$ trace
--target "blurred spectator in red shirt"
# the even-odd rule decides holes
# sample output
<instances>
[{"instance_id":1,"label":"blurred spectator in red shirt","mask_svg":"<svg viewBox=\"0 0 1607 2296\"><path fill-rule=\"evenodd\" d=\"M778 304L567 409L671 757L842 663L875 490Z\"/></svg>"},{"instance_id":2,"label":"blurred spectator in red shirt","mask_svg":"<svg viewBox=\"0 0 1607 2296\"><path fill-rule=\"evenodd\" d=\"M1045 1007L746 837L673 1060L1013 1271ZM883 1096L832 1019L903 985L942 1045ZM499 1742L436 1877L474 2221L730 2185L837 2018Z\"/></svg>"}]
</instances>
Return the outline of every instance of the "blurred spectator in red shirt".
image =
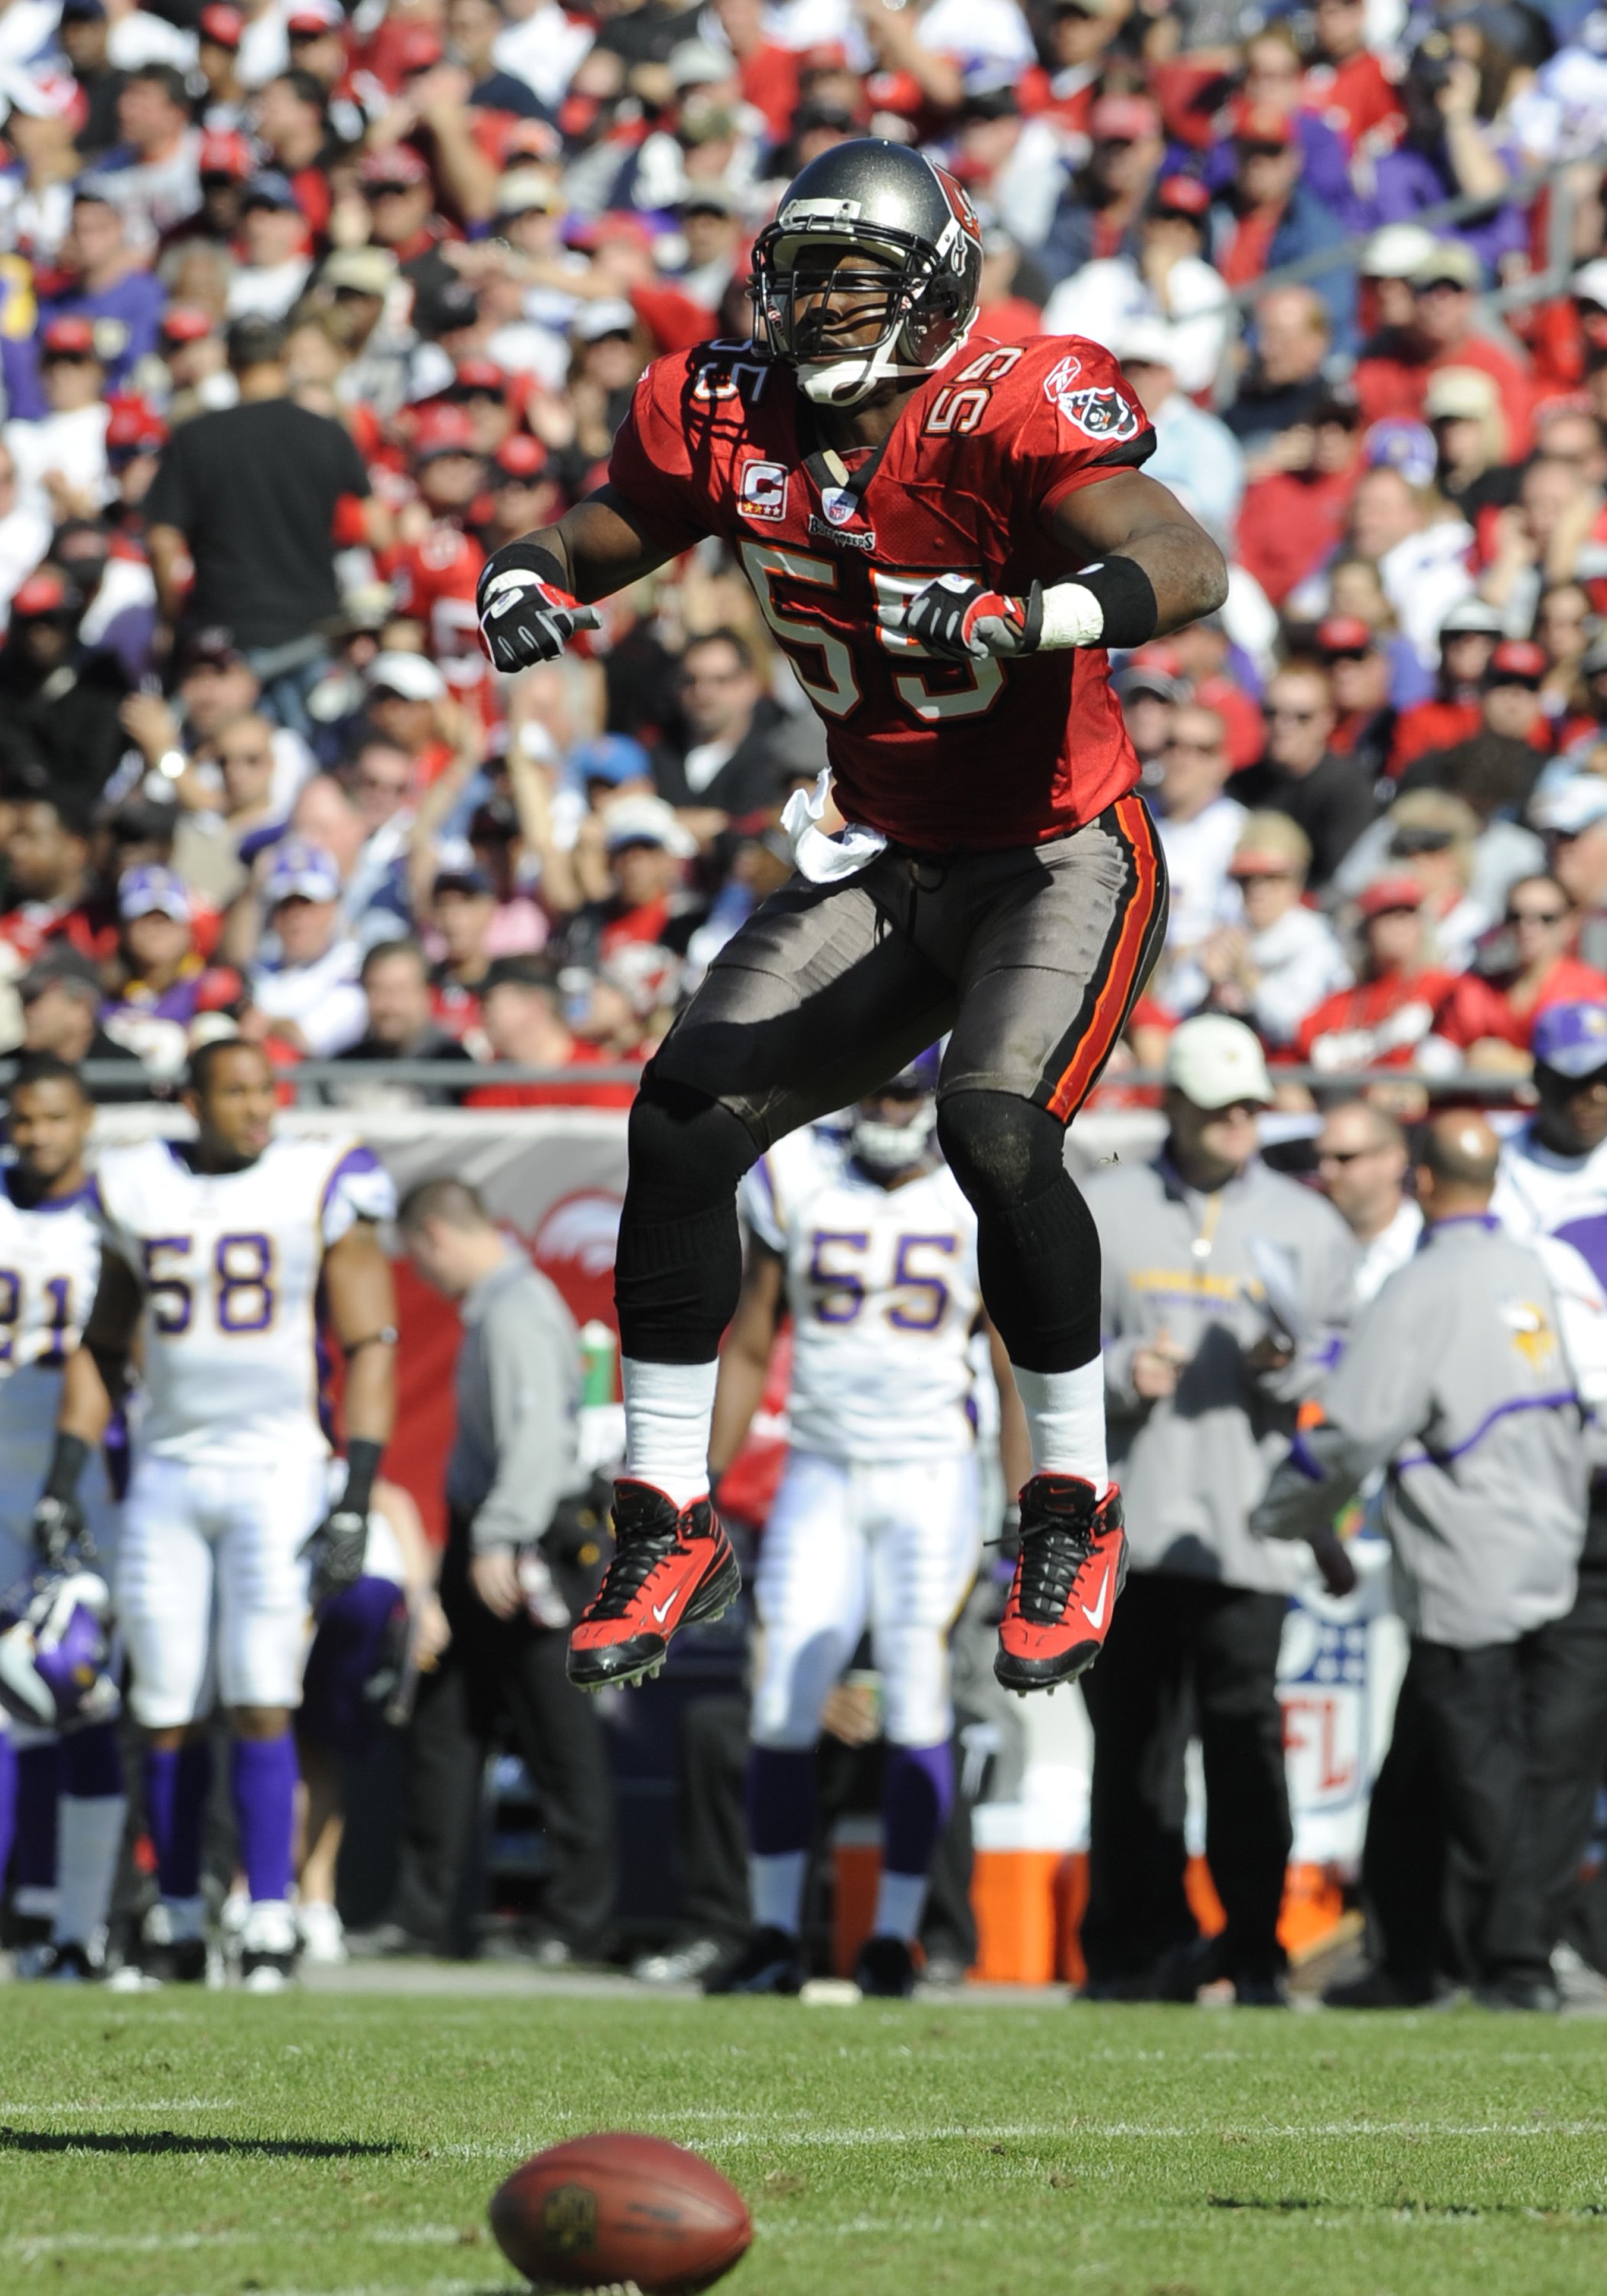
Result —
<instances>
[{"instance_id":1,"label":"blurred spectator in red shirt","mask_svg":"<svg viewBox=\"0 0 1607 2296\"><path fill-rule=\"evenodd\" d=\"M1405 126L1406 115L1397 87L1382 59L1369 45L1365 0L1316 0L1312 17L1313 47L1304 82L1307 102L1341 132L1352 153L1364 145L1373 153L1393 147Z\"/></svg>"},{"instance_id":2,"label":"blurred spectator in red shirt","mask_svg":"<svg viewBox=\"0 0 1607 2296\"><path fill-rule=\"evenodd\" d=\"M1234 560L1252 574L1274 605L1281 605L1301 581L1326 562L1341 541L1352 496L1363 469L1359 439L1360 411L1348 397L1329 394L1312 406L1308 420L1271 437L1262 455L1263 474L1251 480L1241 506Z\"/></svg>"},{"instance_id":3,"label":"blurred spectator in red shirt","mask_svg":"<svg viewBox=\"0 0 1607 2296\"><path fill-rule=\"evenodd\" d=\"M1421 906L1421 889L1414 879L1400 876L1382 879L1367 888L1357 902L1362 934L1361 974L1355 987L1325 998L1301 1023L1296 1039L1297 1058L1316 1068L1334 1072L1412 1066L1454 981L1454 974L1426 961L1427 930Z\"/></svg>"},{"instance_id":4,"label":"blurred spectator in red shirt","mask_svg":"<svg viewBox=\"0 0 1607 2296\"><path fill-rule=\"evenodd\" d=\"M0 914L0 941L11 954L12 972L28 968L51 944L63 943L86 959L109 957L117 945L118 925L114 905L96 891L90 872L90 820L86 811L65 794L38 793L15 800L4 849L8 905Z\"/></svg>"},{"instance_id":5,"label":"blurred spectator in red shirt","mask_svg":"<svg viewBox=\"0 0 1607 2296\"><path fill-rule=\"evenodd\" d=\"M478 1057L486 1057L486 1041L482 1023L482 996L493 961L488 945L497 906L492 886L469 848L461 853L444 849L431 885L428 922L429 945L437 954L430 970L429 983L431 1008L437 1021L455 1037L469 1043Z\"/></svg>"},{"instance_id":6,"label":"blurred spectator in red shirt","mask_svg":"<svg viewBox=\"0 0 1607 2296\"><path fill-rule=\"evenodd\" d=\"M1389 772L1398 778L1414 759L1430 751L1451 747L1476 734L1482 721L1481 700L1484 676L1504 627L1501 612L1481 599L1472 596L1454 607L1440 625L1440 660L1436 696L1403 710L1398 718L1389 759Z\"/></svg>"},{"instance_id":7,"label":"blurred spectator in red shirt","mask_svg":"<svg viewBox=\"0 0 1607 2296\"><path fill-rule=\"evenodd\" d=\"M1023 114L1045 114L1067 129L1086 134L1108 51L1122 34L1133 13L1133 0L1050 0L1038 29L1039 53L1045 61L1029 67L1020 80L1019 99Z\"/></svg>"},{"instance_id":8,"label":"blurred spectator in red shirt","mask_svg":"<svg viewBox=\"0 0 1607 2296\"><path fill-rule=\"evenodd\" d=\"M1435 1034L1463 1052L1478 1066L1482 1050L1492 1042L1527 1052L1536 1018L1546 1006L1562 1002L1607 1002L1607 977L1570 952L1578 919L1561 882L1549 873L1520 878L1509 890L1503 931L1491 936L1478 953L1476 966L1455 981L1436 1019Z\"/></svg>"},{"instance_id":9,"label":"blurred spectator in red shirt","mask_svg":"<svg viewBox=\"0 0 1607 2296\"><path fill-rule=\"evenodd\" d=\"M1484 275L1478 256L1464 242L1447 239L1422 258L1413 273L1414 309L1410 324L1373 338L1357 360L1353 383L1369 423L1394 415L1421 416L1431 376L1438 369L1451 365L1477 368L1491 375L1500 393L1510 452L1516 456L1528 453L1531 439L1533 386L1526 368L1491 338L1477 332L1478 299Z\"/></svg>"},{"instance_id":10,"label":"blurred spectator in red shirt","mask_svg":"<svg viewBox=\"0 0 1607 2296\"><path fill-rule=\"evenodd\" d=\"M575 1070L575 1078L538 1084L496 1084L480 1086L466 1095L466 1104L472 1107L586 1106L619 1108L629 1106L635 1086L627 1083L587 1083L585 1070L612 1064L608 1056L576 1036L563 1018L563 997L556 970L542 956L499 958L484 982L482 1006L485 1031L495 1058L539 1069Z\"/></svg>"}]
</instances>

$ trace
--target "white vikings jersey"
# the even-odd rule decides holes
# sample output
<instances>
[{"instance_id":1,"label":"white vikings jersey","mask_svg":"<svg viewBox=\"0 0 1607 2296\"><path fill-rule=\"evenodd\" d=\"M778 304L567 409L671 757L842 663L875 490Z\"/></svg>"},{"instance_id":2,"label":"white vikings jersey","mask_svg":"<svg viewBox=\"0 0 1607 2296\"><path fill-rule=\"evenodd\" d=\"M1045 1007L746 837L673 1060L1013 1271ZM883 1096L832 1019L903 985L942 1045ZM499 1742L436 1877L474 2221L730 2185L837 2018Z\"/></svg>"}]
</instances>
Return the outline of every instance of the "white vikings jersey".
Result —
<instances>
[{"instance_id":1,"label":"white vikings jersey","mask_svg":"<svg viewBox=\"0 0 1607 2296\"><path fill-rule=\"evenodd\" d=\"M742 1182L741 1206L754 1232L785 1261L787 1294L794 1327L790 1418L794 1447L843 1461L947 1457L971 1448L975 1439L967 1406L974 1379L967 1340L980 1307L974 1212L944 1165L899 1186L884 1188L858 1170L844 1140L821 1129L804 1129L777 1142Z\"/></svg>"},{"instance_id":2,"label":"white vikings jersey","mask_svg":"<svg viewBox=\"0 0 1607 2296\"><path fill-rule=\"evenodd\" d=\"M11 1193L14 1167L0 1175L0 1481L9 1514L20 1495L25 1495L24 1519L31 1510L51 1456L63 1365L78 1341L97 1284L101 1248L93 1184L74 1196L28 1206L18 1203Z\"/></svg>"},{"instance_id":3,"label":"white vikings jersey","mask_svg":"<svg viewBox=\"0 0 1607 2296\"><path fill-rule=\"evenodd\" d=\"M219 1174L197 1171L189 1143L154 1140L106 1155L96 1176L106 1248L127 1262L142 1288L141 1369L144 1402L135 1438L140 1454L211 1465L250 1463L325 1447L319 1418L318 1298L324 1253L358 1218L384 1219L396 1208L392 1182L372 1152L352 1141L280 1136L244 1169Z\"/></svg>"}]
</instances>

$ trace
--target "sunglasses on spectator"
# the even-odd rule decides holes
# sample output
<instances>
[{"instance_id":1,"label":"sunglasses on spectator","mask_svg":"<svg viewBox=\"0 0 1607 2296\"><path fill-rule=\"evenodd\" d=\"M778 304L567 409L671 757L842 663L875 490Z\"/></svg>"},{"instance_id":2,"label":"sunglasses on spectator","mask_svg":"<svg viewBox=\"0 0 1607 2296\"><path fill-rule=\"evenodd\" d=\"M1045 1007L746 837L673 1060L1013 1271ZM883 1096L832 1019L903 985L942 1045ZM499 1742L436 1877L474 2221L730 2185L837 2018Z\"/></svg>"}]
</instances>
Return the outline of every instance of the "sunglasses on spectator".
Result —
<instances>
[{"instance_id":1,"label":"sunglasses on spectator","mask_svg":"<svg viewBox=\"0 0 1607 2296\"><path fill-rule=\"evenodd\" d=\"M739 682L748 674L742 668L723 670L684 668L679 675L679 683L683 685L722 685Z\"/></svg>"},{"instance_id":2,"label":"sunglasses on spectator","mask_svg":"<svg viewBox=\"0 0 1607 2296\"><path fill-rule=\"evenodd\" d=\"M354 778L354 786L357 789L383 794L398 796L406 793L409 785L409 776L392 777L376 775L371 772L360 772Z\"/></svg>"},{"instance_id":3,"label":"sunglasses on spectator","mask_svg":"<svg viewBox=\"0 0 1607 2296\"><path fill-rule=\"evenodd\" d=\"M1344 1168L1356 1161L1382 1152L1384 1144L1379 1143L1371 1146L1350 1151L1342 1151L1318 1149L1316 1160L1319 1167L1329 1165Z\"/></svg>"},{"instance_id":4,"label":"sunglasses on spectator","mask_svg":"<svg viewBox=\"0 0 1607 2296\"><path fill-rule=\"evenodd\" d=\"M1293 873L1290 869L1253 868L1232 870L1231 874L1241 886L1263 883L1289 882Z\"/></svg>"},{"instance_id":5,"label":"sunglasses on spectator","mask_svg":"<svg viewBox=\"0 0 1607 2296\"><path fill-rule=\"evenodd\" d=\"M1570 913L1566 907L1557 906L1544 909L1528 908L1510 908L1505 912L1505 922L1508 926L1516 926L1523 924L1554 925L1565 920Z\"/></svg>"},{"instance_id":6,"label":"sunglasses on spectator","mask_svg":"<svg viewBox=\"0 0 1607 2296\"><path fill-rule=\"evenodd\" d=\"M1168 749L1201 755L1219 755L1221 744L1216 742L1187 739L1171 734L1165 744Z\"/></svg>"},{"instance_id":7,"label":"sunglasses on spectator","mask_svg":"<svg viewBox=\"0 0 1607 2296\"><path fill-rule=\"evenodd\" d=\"M1321 713L1315 708L1300 709L1269 703L1263 706L1263 716L1270 720L1285 720L1297 723L1312 722Z\"/></svg>"}]
</instances>

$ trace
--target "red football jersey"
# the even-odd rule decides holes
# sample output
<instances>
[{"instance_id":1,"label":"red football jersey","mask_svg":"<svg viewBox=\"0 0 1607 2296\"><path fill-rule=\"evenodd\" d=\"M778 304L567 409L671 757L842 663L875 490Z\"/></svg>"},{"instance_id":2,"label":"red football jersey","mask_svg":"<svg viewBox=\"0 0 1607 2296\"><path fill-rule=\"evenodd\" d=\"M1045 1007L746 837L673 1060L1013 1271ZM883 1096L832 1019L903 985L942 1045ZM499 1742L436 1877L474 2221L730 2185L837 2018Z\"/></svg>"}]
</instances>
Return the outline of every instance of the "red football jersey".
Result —
<instances>
[{"instance_id":1,"label":"red football jersey","mask_svg":"<svg viewBox=\"0 0 1607 2296\"><path fill-rule=\"evenodd\" d=\"M608 478L654 537L681 550L714 533L739 556L772 631L825 724L837 800L846 816L922 852L1010 848L1051 840L1092 819L1135 785L1139 771L1100 650L1056 650L1010 661L948 662L928 655L904 627L909 601L936 576L956 570L1012 594L1069 576L1064 550L1050 537L1049 515L1071 491L1146 459L1155 434L1108 351L1082 338L1046 337L1010 346L974 338L906 402L883 448L843 454L851 486L837 487L813 447L808 407L788 370L744 345L714 344L661 358L645 371L615 442Z\"/></svg>"}]
</instances>

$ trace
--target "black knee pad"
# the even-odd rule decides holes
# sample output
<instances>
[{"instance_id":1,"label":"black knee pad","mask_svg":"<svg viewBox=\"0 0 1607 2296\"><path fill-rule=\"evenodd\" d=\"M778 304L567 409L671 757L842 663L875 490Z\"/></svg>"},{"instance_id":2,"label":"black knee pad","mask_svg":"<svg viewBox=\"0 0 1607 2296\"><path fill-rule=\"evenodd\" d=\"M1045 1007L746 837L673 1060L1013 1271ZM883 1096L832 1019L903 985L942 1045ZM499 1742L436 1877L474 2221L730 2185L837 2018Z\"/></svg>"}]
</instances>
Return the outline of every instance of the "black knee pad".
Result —
<instances>
[{"instance_id":1,"label":"black knee pad","mask_svg":"<svg viewBox=\"0 0 1607 2296\"><path fill-rule=\"evenodd\" d=\"M947 1160L967 1197L979 1211L1019 1207L1055 1186L1065 1175L1063 1127L1048 1111L1009 1094L977 1090L957 1094L939 1103L937 1125L938 1137Z\"/></svg>"},{"instance_id":2,"label":"black knee pad","mask_svg":"<svg viewBox=\"0 0 1607 2296\"><path fill-rule=\"evenodd\" d=\"M1044 1374L1072 1370L1095 1359L1100 1349L1101 1259L1097 1229L1080 1191L1064 1166L1064 1128L1047 1111L1007 1095L976 1090L955 1095L940 1103L937 1134L951 1168L979 1217L979 1268L984 1301L1013 1365Z\"/></svg>"},{"instance_id":3,"label":"black knee pad","mask_svg":"<svg viewBox=\"0 0 1607 2296\"><path fill-rule=\"evenodd\" d=\"M636 1360L685 1364L711 1361L736 1306L742 1271L735 1195L739 1181L758 1158L758 1149L742 1120L701 1091L653 1079L650 1072L632 1109L629 1128L629 1175L616 1254L615 1292L623 1353Z\"/></svg>"},{"instance_id":4,"label":"black knee pad","mask_svg":"<svg viewBox=\"0 0 1607 2296\"><path fill-rule=\"evenodd\" d=\"M650 1069L630 1111L628 1133L629 1170L627 1201L650 1218L666 1218L726 1200L760 1153L745 1124L728 1110L696 1088L655 1079Z\"/></svg>"}]
</instances>

